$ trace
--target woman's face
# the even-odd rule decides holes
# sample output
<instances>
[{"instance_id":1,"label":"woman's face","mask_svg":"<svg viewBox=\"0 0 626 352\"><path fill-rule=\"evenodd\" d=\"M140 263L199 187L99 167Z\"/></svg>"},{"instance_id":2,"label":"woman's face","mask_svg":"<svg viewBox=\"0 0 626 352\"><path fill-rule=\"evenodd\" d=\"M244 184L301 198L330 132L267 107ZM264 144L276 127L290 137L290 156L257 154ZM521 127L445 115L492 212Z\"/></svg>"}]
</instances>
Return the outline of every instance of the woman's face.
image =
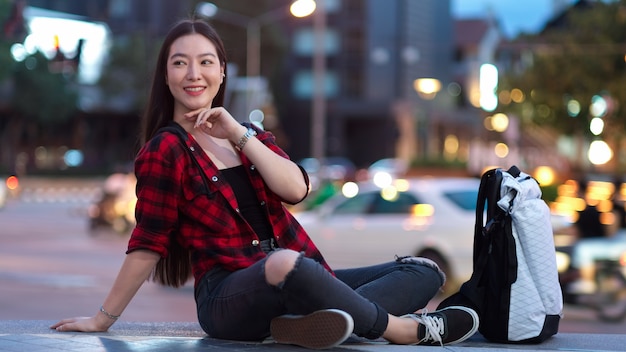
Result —
<instances>
[{"instance_id":1,"label":"woman's face","mask_svg":"<svg viewBox=\"0 0 626 352\"><path fill-rule=\"evenodd\" d=\"M174 118L179 117L186 112L205 107L211 107L212 101L218 92L223 79L223 68L221 64L214 44L201 34L193 34L183 36L175 40L170 47L167 63L166 82L174 98Z\"/></svg>"}]
</instances>

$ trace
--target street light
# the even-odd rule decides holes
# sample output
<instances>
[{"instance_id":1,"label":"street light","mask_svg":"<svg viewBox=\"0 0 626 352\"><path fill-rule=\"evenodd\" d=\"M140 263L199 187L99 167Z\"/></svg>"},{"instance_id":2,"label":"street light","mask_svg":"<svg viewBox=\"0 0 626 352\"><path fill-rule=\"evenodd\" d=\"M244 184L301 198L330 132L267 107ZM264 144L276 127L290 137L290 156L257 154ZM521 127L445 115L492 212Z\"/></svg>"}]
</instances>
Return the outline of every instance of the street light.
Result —
<instances>
[{"instance_id":1,"label":"street light","mask_svg":"<svg viewBox=\"0 0 626 352\"><path fill-rule=\"evenodd\" d=\"M419 78L413 81L413 85L415 90L422 99L427 100L433 100L437 94L441 89L441 83L438 79L432 78ZM425 102L426 108L427 131L424 136L426 153L426 157L433 157L436 153L436 144L439 142L436 134L435 123L432 117L431 102Z\"/></svg>"},{"instance_id":2,"label":"street light","mask_svg":"<svg viewBox=\"0 0 626 352\"><path fill-rule=\"evenodd\" d=\"M419 78L414 81L414 88L419 95L424 99L429 100L433 100L438 92L440 91L441 87L441 83L438 79L432 78Z\"/></svg>"},{"instance_id":3,"label":"street light","mask_svg":"<svg viewBox=\"0 0 626 352\"><path fill-rule=\"evenodd\" d=\"M320 1L319 7L313 17L314 46L313 55L313 90L311 112L311 124L310 145L312 156L321 162L325 155L326 140L325 136L326 128L326 96L325 87L326 65L326 54L325 39L327 26L326 19L326 13L324 1Z\"/></svg>"},{"instance_id":4,"label":"street light","mask_svg":"<svg viewBox=\"0 0 626 352\"><path fill-rule=\"evenodd\" d=\"M295 17L299 18L308 16L315 11L316 5L315 0L296 0L290 6L288 13L285 7L281 7L274 9L255 17L250 17L234 12L218 8L215 4L208 2L201 2L197 4L195 13L198 15L207 18L217 18L229 23L245 28L247 41L246 50L246 68L247 84L246 101L247 115L253 110L252 101L252 92L253 88L252 79L260 77L260 29L263 24L283 18L290 14Z\"/></svg>"}]
</instances>

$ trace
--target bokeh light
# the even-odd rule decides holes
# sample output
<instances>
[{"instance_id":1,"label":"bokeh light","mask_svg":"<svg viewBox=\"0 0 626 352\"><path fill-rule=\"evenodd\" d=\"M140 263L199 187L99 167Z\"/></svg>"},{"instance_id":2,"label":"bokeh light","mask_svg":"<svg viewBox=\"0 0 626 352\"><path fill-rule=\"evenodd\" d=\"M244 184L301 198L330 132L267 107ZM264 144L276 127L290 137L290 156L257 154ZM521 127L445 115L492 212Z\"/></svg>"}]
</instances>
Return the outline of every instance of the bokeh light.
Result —
<instances>
[{"instance_id":1,"label":"bokeh light","mask_svg":"<svg viewBox=\"0 0 626 352\"><path fill-rule=\"evenodd\" d=\"M492 116L491 120L491 124L494 130L498 132L503 132L507 129L509 124L509 120L508 116L502 113L497 113Z\"/></svg>"},{"instance_id":2,"label":"bokeh light","mask_svg":"<svg viewBox=\"0 0 626 352\"><path fill-rule=\"evenodd\" d=\"M604 122L601 118L597 117L594 117L590 122L590 127L589 125L590 130L595 136L601 135L604 129Z\"/></svg>"},{"instance_id":3,"label":"bokeh light","mask_svg":"<svg viewBox=\"0 0 626 352\"><path fill-rule=\"evenodd\" d=\"M341 191L343 195L347 198L352 198L358 194L359 193L359 189L358 185L354 182L346 182L342 187Z\"/></svg>"},{"instance_id":4,"label":"bokeh light","mask_svg":"<svg viewBox=\"0 0 626 352\"><path fill-rule=\"evenodd\" d=\"M553 168L548 166L540 166L535 169L534 176L534 178L538 181L541 186L547 186L551 185L555 182L556 176L555 172Z\"/></svg>"},{"instance_id":5,"label":"bokeh light","mask_svg":"<svg viewBox=\"0 0 626 352\"><path fill-rule=\"evenodd\" d=\"M510 95L512 101L516 103L520 103L524 102L525 98L525 96L523 92L519 89L515 88L516 89L512 89Z\"/></svg>"},{"instance_id":6,"label":"bokeh light","mask_svg":"<svg viewBox=\"0 0 626 352\"><path fill-rule=\"evenodd\" d=\"M290 7L290 11L293 16L300 18L308 16L314 12L316 8L316 2L313 0L298 0L293 2Z\"/></svg>"},{"instance_id":7,"label":"bokeh light","mask_svg":"<svg viewBox=\"0 0 626 352\"><path fill-rule=\"evenodd\" d=\"M579 115L581 111L581 107L580 103L576 100L574 99L570 99L567 103L566 105L568 114L570 117L575 117Z\"/></svg>"},{"instance_id":8,"label":"bokeh light","mask_svg":"<svg viewBox=\"0 0 626 352\"><path fill-rule=\"evenodd\" d=\"M601 117L605 115L608 109L608 105L606 100L601 96L597 95L596 95L592 97L592 99L591 104L589 110L590 110L590 114L594 117Z\"/></svg>"},{"instance_id":9,"label":"bokeh light","mask_svg":"<svg viewBox=\"0 0 626 352\"><path fill-rule=\"evenodd\" d=\"M504 158L509 154L509 150L508 146L504 143L497 143L495 147L494 148L494 154L500 158Z\"/></svg>"},{"instance_id":10,"label":"bokeh light","mask_svg":"<svg viewBox=\"0 0 626 352\"><path fill-rule=\"evenodd\" d=\"M597 140L592 142L589 148L588 153L588 159L592 164L597 165L601 165L605 164L612 159L613 153L611 149L606 142L601 140Z\"/></svg>"}]
</instances>

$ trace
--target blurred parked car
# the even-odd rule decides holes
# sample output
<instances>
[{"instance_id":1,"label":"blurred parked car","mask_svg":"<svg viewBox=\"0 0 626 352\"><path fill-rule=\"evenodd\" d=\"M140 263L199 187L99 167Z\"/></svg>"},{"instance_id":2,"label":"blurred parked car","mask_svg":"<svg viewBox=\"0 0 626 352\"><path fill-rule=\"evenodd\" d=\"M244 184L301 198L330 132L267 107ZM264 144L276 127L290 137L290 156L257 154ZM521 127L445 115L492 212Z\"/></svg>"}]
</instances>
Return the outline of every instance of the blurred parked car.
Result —
<instances>
[{"instance_id":1,"label":"blurred parked car","mask_svg":"<svg viewBox=\"0 0 626 352\"><path fill-rule=\"evenodd\" d=\"M409 169L409 164L405 160L397 158L387 158L378 160L371 164L368 168L368 174L370 178L374 179L378 173L384 173L394 178L403 177Z\"/></svg>"},{"instance_id":2,"label":"blurred parked car","mask_svg":"<svg viewBox=\"0 0 626 352\"><path fill-rule=\"evenodd\" d=\"M358 184L358 193L352 197L347 197L340 193L328 200L315 210L300 212L295 215L333 268L342 268L371 265L393 260L395 255L402 256L409 255L427 257L437 262L447 275L451 290L470 277L472 269L473 233L479 178L414 178L405 180L396 179L391 186L382 189L369 182Z\"/></svg>"},{"instance_id":3,"label":"blurred parked car","mask_svg":"<svg viewBox=\"0 0 626 352\"><path fill-rule=\"evenodd\" d=\"M317 190L324 180L333 182L338 181L349 181L354 180L356 171L355 165L348 159L344 157L326 157L321 162L315 158L304 158L297 162L304 168L309 176L311 184L312 190Z\"/></svg>"}]
</instances>

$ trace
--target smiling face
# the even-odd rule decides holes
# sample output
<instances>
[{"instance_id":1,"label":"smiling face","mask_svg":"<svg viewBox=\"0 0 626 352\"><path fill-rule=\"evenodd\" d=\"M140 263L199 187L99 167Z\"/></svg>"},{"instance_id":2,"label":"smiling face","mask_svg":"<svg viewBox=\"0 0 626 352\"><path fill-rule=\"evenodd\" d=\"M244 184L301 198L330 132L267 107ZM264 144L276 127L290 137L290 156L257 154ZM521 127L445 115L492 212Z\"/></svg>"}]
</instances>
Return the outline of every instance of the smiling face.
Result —
<instances>
[{"instance_id":1,"label":"smiling face","mask_svg":"<svg viewBox=\"0 0 626 352\"><path fill-rule=\"evenodd\" d=\"M224 68L219 59L215 45L208 39L200 34L195 33L180 37L173 42L170 48L167 61L166 82L174 98L174 120L181 120L184 113L204 107L210 108L213 100L217 93L223 81Z\"/></svg>"}]
</instances>

